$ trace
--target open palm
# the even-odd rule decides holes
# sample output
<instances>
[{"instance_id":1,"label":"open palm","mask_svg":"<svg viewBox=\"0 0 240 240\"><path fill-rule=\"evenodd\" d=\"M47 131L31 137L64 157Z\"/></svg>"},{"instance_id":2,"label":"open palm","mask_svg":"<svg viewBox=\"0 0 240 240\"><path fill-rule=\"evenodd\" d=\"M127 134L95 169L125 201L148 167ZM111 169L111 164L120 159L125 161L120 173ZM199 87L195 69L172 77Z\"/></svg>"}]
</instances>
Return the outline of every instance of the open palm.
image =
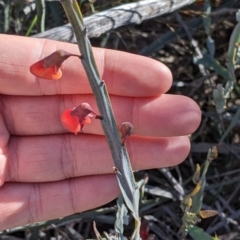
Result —
<instances>
[{"instance_id":1,"label":"open palm","mask_svg":"<svg viewBox=\"0 0 240 240\"><path fill-rule=\"evenodd\" d=\"M60 117L63 110L74 107L83 102L88 102L94 110L98 111L95 100L80 61L76 58L71 58L64 62L62 79L55 81L44 80L34 77L29 71L29 66L58 49L63 49L72 53L79 53L76 45L58 42L12 36L0 35L0 53L0 147L1 151L0 160L0 222L1 230L33 222L46 220L64 216L96 207L108 202L117 197L119 190L113 170L113 161L99 121L94 119L91 124L85 125L82 132L76 136L67 132L61 124ZM166 167L176 165L186 158L190 147L187 135L195 131L199 124L201 113L196 103L185 96L163 94L170 88L172 79L169 69L164 65L156 61L144 57L116 51L101 49L93 49L96 59L99 71L107 86L115 114L116 120L119 125L125 121L132 122L135 129L134 135L129 138L126 143L134 170Z\"/></svg>"}]
</instances>

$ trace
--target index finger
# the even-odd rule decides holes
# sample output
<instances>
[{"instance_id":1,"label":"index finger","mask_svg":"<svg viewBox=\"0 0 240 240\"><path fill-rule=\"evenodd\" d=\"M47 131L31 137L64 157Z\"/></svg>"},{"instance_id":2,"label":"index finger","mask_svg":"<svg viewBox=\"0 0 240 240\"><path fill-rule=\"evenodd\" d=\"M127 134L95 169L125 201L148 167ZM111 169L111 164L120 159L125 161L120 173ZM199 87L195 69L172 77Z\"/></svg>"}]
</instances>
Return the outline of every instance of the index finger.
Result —
<instances>
[{"instance_id":1,"label":"index finger","mask_svg":"<svg viewBox=\"0 0 240 240\"><path fill-rule=\"evenodd\" d=\"M0 93L12 95L27 95L31 96L36 95L74 94L88 94L92 92L82 65L78 58L72 57L63 63L63 77L59 80L46 80L37 78L30 73L29 68L32 64L47 56L59 48L74 54L79 54L78 45L43 39L38 39L6 35L0 35L0 50L1 54L0 63ZM145 57L118 51L94 48L94 54L100 75L107 85L110 94L125 96L140 97L146 97L157 96L167 91L170 87L172 82L172 78L170 70L163 64L157 61Z\"/></svg>"}]
</instances>

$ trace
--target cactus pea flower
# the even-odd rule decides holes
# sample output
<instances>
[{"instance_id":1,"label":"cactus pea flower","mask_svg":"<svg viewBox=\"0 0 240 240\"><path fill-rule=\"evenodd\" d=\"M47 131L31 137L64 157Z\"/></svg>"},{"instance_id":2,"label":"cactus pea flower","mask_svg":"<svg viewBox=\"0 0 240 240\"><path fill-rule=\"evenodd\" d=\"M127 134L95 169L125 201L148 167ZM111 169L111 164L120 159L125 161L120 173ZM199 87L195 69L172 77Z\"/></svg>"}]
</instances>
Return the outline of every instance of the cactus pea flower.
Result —
<instances>
[{"instance_id":1,"label":"cactus pea flower","mask_svg":"<svg viewBox=\"0 0 240 240\"><path fill-rule=\"evenodd\" d=\"M78 57L82 57L81 56L69 53L63 50L59 49L48 56L30 66L30 72L34 75L41 78L51 80L57 80L61 78L62 77L62 73L61 68L63 62L67 59L72 56Z\"/></svg>"},{"instance_id":2,"label":"cactus pea flower","mask_svg":"<svg viewBox=\"0 0 240 240\"><path fill-rule=\"evenodd\" d=\"M95 119L99 119L101 120L103 119L102 116L101 116L94 112L88 103L83 103L78 106L72 109L68 109L63 112L61 116L61 121L64 127L75 134L76 134L81 131L85 124L87 124L91 123L91 119L90 118L95 116Z\"/></svg>"}]
</instances>

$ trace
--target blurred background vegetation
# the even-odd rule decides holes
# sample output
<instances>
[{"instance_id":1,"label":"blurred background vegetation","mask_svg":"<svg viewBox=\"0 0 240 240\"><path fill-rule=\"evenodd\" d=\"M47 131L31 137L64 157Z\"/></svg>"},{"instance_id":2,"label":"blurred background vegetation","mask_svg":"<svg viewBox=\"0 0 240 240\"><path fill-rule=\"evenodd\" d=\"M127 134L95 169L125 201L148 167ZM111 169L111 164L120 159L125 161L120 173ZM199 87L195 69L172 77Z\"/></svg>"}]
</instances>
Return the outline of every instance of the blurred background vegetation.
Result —
<instances>
[{"instance_id":1,"label":"blurred background vegetation","mask_svg":"<svg viewBox=\"0 0 240 240\"><path fill-rule=\"evenodd\" d=\"M218 215L201 221L198 225L211 235L217 234L220 239L240 239L240 133L240 90L239 51L235 51L239 58L235 62L235 84L226 101L226 107L221 110L217 109L213 96L214 89L221 84L224 88L228 81L224 74L229 71L227 64L229 63L228 54L230 38L233 30L237 23L236 14L240 6L240 1L236 0L210 1L207 7L203 1L196 2L175 12L145 21L138 25L124 26L106 33L97 38L90 39L93 46L120 50L147 56L162 62L171 69L173 76L173 85L168 93L185 95L195 100L199 105L202 111L202 122L199 128L190 138L192 147L189 156L183 163L176 167L137 172L135 177L139 180L144 178L148 180L143 190L144 194L140 206L140 212L142 219L142 236L144 240L148 234L154 234L156 239L179 239L179 230L182 224L182 212L180 208L180 200L195 187L191 180L198 162L201 166L206 158L208 149L216 146L218 150L218 157L210 164L206 177L207 183L205 189L203 204L203 209L213 209L218 211ZM41 223L28 227L21 227L1 233L0 239L72 239L95 238L92 225L93 219L96 223L99 232L111 232L114 228L116 208L114 202L100 208L78 214L62 219ZM68 22L60 3L56 1L19 0L2 0L0 4L0 33L29 36L63 25ZM121 0L96 0L91 2L87 1L79 1L84 17L119 5L139 1ZM41 4L45 4L45 13L42 12ZM128 233L128 227L126 227L126 236Z\"/></svg>"}]
</instances>

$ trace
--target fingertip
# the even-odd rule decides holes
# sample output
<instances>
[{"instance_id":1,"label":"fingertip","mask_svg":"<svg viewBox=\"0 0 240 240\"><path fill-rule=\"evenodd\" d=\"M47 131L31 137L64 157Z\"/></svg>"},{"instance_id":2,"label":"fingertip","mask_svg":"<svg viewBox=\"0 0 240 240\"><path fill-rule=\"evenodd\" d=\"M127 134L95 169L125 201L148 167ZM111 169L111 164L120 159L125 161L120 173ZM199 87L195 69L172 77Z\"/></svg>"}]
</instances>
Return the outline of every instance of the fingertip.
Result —
<instances>
[{"instance_id":1,"label":"fingertip","mask_svg":"<svg viewBox=\"0 0 240 240\"><path fill-rule=\"evenodd\" d=\"M181 136L179 137L178 138L178 142L182 143L180 144L178 144L178 154L177 154L175 159L177 159L177 161L173 163L173 167L175 165L177 165L183 162L188 156L190 151L191 145L190 140L188 136Z\"/></svg>"},{"instance_id":2,"label":"fingertip","mask_svg":"<svg viewBox=\"0 0 240 240\"><path fill-rule=\"evenodd\" d=\"M190 141L188 136L177 136L179 137L155 138L149 138L145 141L140 137L132 137L133 140L130 141L129 148L131 149L130 154L130 158L132 162L133 168L136 170L150 169L159 168L170 167L175 166L183 162L187 157L189 153L190 149ZM147 148L147 151L142 150Z\"/></svg>"},{"instance_id":3,"label":"fingertip","mask_svg":"<svg viewBox=\"0 0 240 240\"><path fill-rule=\"evenodd\" d=\"M186 99L185 110L186 122L187 130L188 130L187 134L191 134L196 131L199 126L201 122L201 117L202 113L200 108L198 104L193 100L191 98L185 97Z\"/></svg>"},{"instance_id":4,"label":"fingertip","mask_svg":"<svg viewBox=\"0 0 240 240\"><path fill-rule=\"evenodd\" d=\"M6 168L7 160L5 155L3 154L1 155L0 156L0 187L3 186L4 182L5 182Z\"/></svg>"},{"instance_id":5,"label":"fingertip","mask_svg":"<svg viewBox=\"0 0 240 240\"><path fill-rule=\"evenodd\" d=\"M164 64L158 61L151 59L151 68L149 69L152 73L149 72L149 76L151 76L152 77L151 90L153 94L153 98L155 96L158 96L162 94L167 92L170 88L172 84L172 74L169 68ZM150 60L149 58L148 61Z\"/></svg>"},{"instance_id":6,"label":"fingertip","mask_svg":"<svg viewBox=\"0 0 240 240\"><path fill-rule=\"evenodd\" d=\"M171 70L164 64L160 62L156 62L158 63L157 66L156 74L160 75L161 72L161 75L164 80L164 84L165 85L161 86L163 93L167 92L170 88L172 84L173 79Z\"/></svg>"},{"instance_id":7,"label":"fingertip","mask_svg":"<svg viewBox=\"0 0 240 240\"><path fill-rule=\"evenodd\" d=\"M0 180L0 187L2 187L4 183L4 182L1 178Z\"/></svg>"},{"instance_id":8,"label":"fingertip","mask_svg":"<svg viewBox=\"0 0 240 240\"><path fill-rule=\"evenodd\" d=\"M100 67L102 70L102 77L106 82L109 90L111 94L128 96L135 97L153 97L158 96L168 91L171 86L172 82L172 75L170 70L167 66L160 62L150 58L128 53L119 51L107 50L102 50L102 57L98 57L98 59L105 59L101 61L104 62L104 66Z\"/></svg>"},{"instance_id":9,"label":"fingertip","mask_svg":"<svg viewBox=\"0 0 240 240\"><path fill-rule=\"evenodd\" d=\"M172 167L176 166L180 164L186 160L189 154L191 148L191 144L190 140L188 136L177 136L179 137L174 137L170 138L169 143L165 150L168 154L169 155L165 154L165 158L160 159L163 160L159 163L157 164L162 164L162 167Z\"/></svg>"}]
</instances>

